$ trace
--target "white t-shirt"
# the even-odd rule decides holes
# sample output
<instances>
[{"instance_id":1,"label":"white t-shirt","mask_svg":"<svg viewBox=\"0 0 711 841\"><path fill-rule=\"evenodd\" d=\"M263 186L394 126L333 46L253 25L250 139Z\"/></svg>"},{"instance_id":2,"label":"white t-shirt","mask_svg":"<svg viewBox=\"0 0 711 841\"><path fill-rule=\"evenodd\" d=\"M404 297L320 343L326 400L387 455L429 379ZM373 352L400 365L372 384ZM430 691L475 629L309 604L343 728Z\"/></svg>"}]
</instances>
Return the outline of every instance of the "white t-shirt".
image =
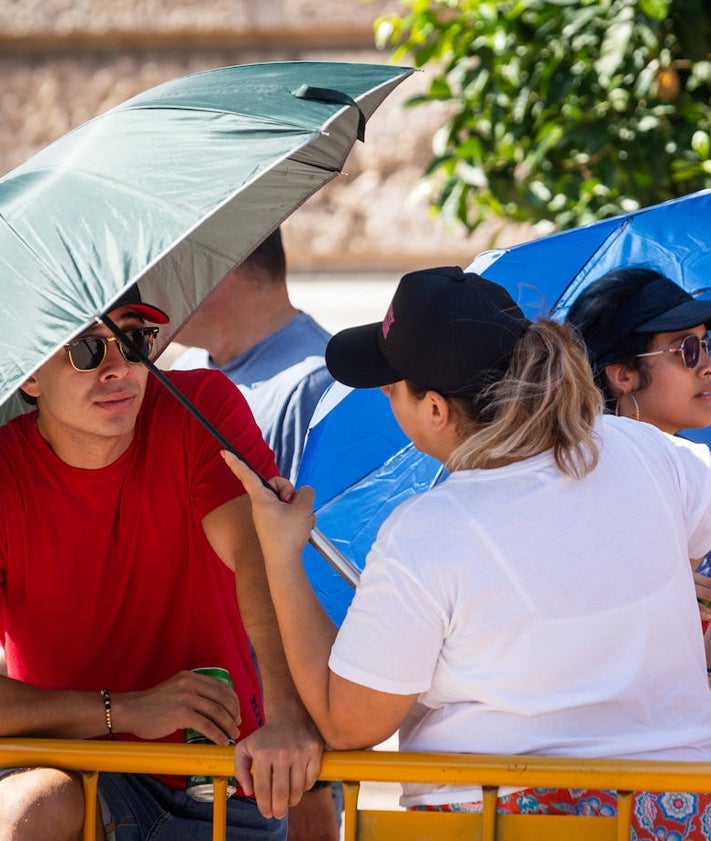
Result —
<instances>
[{"instance_id":1,"label":"white t-shirt","mask_svg":"<svg viewBox=\"0 0 711 841\"><path fill-rule=\"evenodd\" d=\"M399 732L402 750L642 758L711 760L711 704L701 630L689 558L701 558L711 547L711 455L706 447L668 436L649 425L607 416L599 421L600 462L582 481L568 478L559 471L550 452L497 469L456 472L438 487L401 505L383 525L331 654L330 668L342 677L383 692L420 695L419 701ZM406 785L402 805L447 803L480 799L478 788Z\"/></svg>"}]
</instances>

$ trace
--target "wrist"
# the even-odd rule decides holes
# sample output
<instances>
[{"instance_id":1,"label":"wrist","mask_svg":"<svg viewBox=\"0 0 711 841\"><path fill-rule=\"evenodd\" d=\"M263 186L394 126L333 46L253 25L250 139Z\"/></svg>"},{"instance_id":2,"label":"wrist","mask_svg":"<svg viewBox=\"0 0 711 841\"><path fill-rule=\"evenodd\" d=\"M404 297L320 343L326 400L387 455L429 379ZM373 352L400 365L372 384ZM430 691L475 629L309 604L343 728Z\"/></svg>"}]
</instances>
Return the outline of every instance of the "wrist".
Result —
<instances>
[{"instance_id":1,"label":"wrist","mask_svg":"<svg viewBox=\"0 0 711 841\"><path fill-rule=\"evenodd\" d=\"M100 692L104 713L104 719L108 738L115 739L114 729L112 700L110 690L107 688L102 688Z\"/></svg>"}]
</instances>

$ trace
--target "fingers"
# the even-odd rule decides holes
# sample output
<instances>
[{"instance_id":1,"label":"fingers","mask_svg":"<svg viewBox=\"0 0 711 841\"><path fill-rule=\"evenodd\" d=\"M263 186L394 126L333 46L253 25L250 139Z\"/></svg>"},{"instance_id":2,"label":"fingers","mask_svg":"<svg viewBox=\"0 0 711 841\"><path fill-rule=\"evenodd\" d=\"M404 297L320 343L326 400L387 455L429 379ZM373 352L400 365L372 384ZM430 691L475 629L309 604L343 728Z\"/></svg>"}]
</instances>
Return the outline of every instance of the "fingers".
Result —
<instances>
[{"instance_id":1,"label":"fingers","mask_svg":"<svg viewBox=\"0 0 711 841\"><path fill-rule=\"evenodd\" d=\"M252 767L253 778L249 772L247 757L243 755L235 764L235 776L246 794L254 796L261 813L266 817L282 818L286 815L289 808L299 802L304 792L311 788L318 777L320 763L308 763L305 768L301 763L294 763L286 750L272 756L271 761L255 761ZM252 791L244 789L245 781Z\"/></svg>"},{"instance_id":2,"label":"fingers","mask_svg":"<svg viewBox=\"0 0 711 841\"><path fill-rule=\"evenodd\" d=\"M217 678L185 670L152 688L144 691L116 694L114 701L115 719L122 728L122 732L129 732L143 739L158 739L177 731L189 728L197 731L216 744L228 744L239 738L240 711L238 698L233 688Z\"/></svg>"},{"instance_id":3,"label":"fingers","mask_svg":"<svg viewBox=\"0 0 711 841\"><path fill-rule=\"evenodd\" d=\"M252 763L252 758L250 753L245 747L245 742L238 742L235 749L235 777L239 785L247 797L254 797L254 788L251 771Z\"/></svg>"},{"instance_id":4,"label":"fingers","mask_svg":"<svg viewBox=\"0 0 711 841\"><path fill-rule=\"evenodd\" d=\"M313 528L315 521L313 506L315 495L312 488L302 487L296 492L292 483L284 477L278 476L272 479L270 484L277 491L276 495L264 487L260 478L240 459L231 452L223 450L222 454L226 463L243 485L251 501L254 521L261 540L279 530L279 526L290 522L295 524L296 528L300 528L300 523L305 522L309 529ZM289 502L288 506L280 505L278 501Z\"/></svg>"},{"instance_id":5,"label":"fingers","mask_svg":"<svg viewBox=\"0 0 711 841\"><path fill-rule=\"evenodd\" d=\"M266 491L260 477L240 459L233 453L223 449L221 453L227 465L242 483L250 497L254 498ZM278 498L285 502L289 502L294 498L295 490L294 486L287 478L280 476L276 476L270 482L271 486L277 491Z\"/></svg>"},{"instance_id":6,"label":"fingers","mask_svg":"<svg viewBox=\"0 0 711 841\"><path fill-rule=\"evenodd\" d=\"M284 502L290 502L294 499L295 490L294 485L286 478L279 476L271 480L271 484L277 491L279 498Z\"/></svg>"},{"instance_id":7,"label":"fingers","mask_svg":"<svg viewBox=\"0 0 711 841\"><path fill-rule=\"evenodd\" d=\"M697 597L711 600L711 578L701 573L694 572L694 580Z\"/></svg>"},{"instance_id":8,"label":"fingers","mask_svg":"<svg viewBox=\"0 0 711 841\"><path fill-rule=\"evenodd\" d=\"M277 727L275 733L269 734L269 726L255 732L238 744L235 749L235 776L246 795L255 797L260 812L266 817L282 818L287 812L289 807L299 802L304 792L312 787L319 774L323 742L307 735L292 741L289 737L294 735L292 730L289 734Z\"/></svg>"},{"instance_id":9,"label":"fingers","mask_svg":"<svg viewBox=\"0 0 711 841\"><path fill-rule=\"evenodd\" d=\"M711 578L705 575L694 572L694 579L696 592L701 618L705 620L711 619Z\"/></svg>"},{"instance_id":10,"label":"fingers","mask_svg":"<svg viewBox=\"0 0 711 841\"><path fill-rule=\"evenodd\" d=\"M241 718L238 699L232 687L219 679L206 675L189 672L197 685L194 687L193 708L196 724L188 725L216 744L228 744L235 741L239 735L239 725Z\"/></svg>"},{"instance_id":11,"label":"fingers","mask_svg":"<svg viewBox=\"0 0 711 841\"><path fill-rule=\"evenodd\" d=\"M221 454L230 469L243 485L246 491L251 497L264 490L261 481L254 471L233 453L222 449Z\"/></svg>"}]
</instances>

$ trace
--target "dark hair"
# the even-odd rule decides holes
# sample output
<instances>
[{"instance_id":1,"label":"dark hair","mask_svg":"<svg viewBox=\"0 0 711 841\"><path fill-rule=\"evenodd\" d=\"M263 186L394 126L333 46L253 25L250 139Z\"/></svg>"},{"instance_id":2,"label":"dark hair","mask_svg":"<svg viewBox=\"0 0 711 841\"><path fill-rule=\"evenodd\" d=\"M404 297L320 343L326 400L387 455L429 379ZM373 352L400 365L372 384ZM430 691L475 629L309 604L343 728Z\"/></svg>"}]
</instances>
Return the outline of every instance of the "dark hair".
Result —
<instances>
[{"instance_id":1,"label":"dark hair","mask_svg":"<svg viewBox=\"0 0 711 841\"><path fill-rule=\"evenodd\" d=\"M636 297L642 287L651 282L664 277L659 272L644 268L632 267L610 271L586 287L573 303L565 319L576 328L585 342L597 385L602 390L608 405L616 400L617 396L610 391L604 369L607 364L619 363L639 373L641 391L649 385L649 378L644 360L636 358L636 354L643 353L650 349L654 340L655 333L631 333L621 336L612 353L601 359L596 359L590 348L590 337L594 333L596 337L604 336L614 325L615 319L620 308Z\"/></svg>"},{"instance_id":2,"label":"dark hair","mask_svg":"<svg viewBox=\"0 0 711 841\"><path fill-rule=\"evenodd\" d=\"M286 260L280 228L277 228L250 254L240 266L239 270L255 271L264 277L280 282L286 278Z\"/></svg>"}]
</instances>

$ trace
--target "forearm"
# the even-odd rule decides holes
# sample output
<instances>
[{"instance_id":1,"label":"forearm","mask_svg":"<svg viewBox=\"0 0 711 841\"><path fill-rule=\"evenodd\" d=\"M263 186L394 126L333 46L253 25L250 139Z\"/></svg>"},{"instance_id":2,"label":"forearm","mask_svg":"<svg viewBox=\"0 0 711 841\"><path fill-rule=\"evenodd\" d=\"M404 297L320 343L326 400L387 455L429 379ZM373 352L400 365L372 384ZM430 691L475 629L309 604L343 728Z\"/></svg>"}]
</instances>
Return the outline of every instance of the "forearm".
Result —
<instances>
[{"instance_id":1,"label":"forearm","mask_svg":"<svg viewBox=\"0 0 711 841\"><path fill-rule=\"evenodd\" d=\"M297 690L307 709L322 733L326 735L331 729L329 688L330 676L328 660L337 631L315 595L302 566L301 558L285 559L269 558L269 586L288 665Z\"/></svg>"},{"instance_id":2,"label":"forearm","mask_svg":"<svg viewBox=\"0 0 711 841\"><path fill-rule=\"evenodd\" d=\"M39 736L57 738L90 738L107 734L110 719L112 732L132 734L142 739L156 740L186 728L195 729L217 744L227 744L239 736L239 702L233 689L217 679L185 670L146 690L111 694L108 713L101 693L64 690L43 690L6 677L0 678L0 736Z\"/></svg>"},{"instance_id":3,"label":"forearm","mask_svg":"<svg viewBox=\"0 0 711 841\"><path fill-rule=\"evenodd\" d=\"M256 654L268 720L283 716L296 717L306 721L308 717L294 685L287 664L267 580L264 562L251 517L249 500L243 496L215 510L204 518L203 523L209 541L222 560L234 570L237 598L242 621Z\"/></svg>"},{"instance_id":4,"label":"forearm","mask_svg":"<svg viewBox=\"0 0 711 841\"><path fill-rule=\"evenodd\" d=\"M103 702L99 692L83 692L68 690L52 690L38 689L22 682L5 677L0 677L0 736L26 736L56 738L89 738L102 735L107 733Z\"/></svg>"},{"instance_id":5,"label":"forearm","mask_svg":"<svg viewBox=\"0 0 711 841\"><path fill-rule=\"evenodd\" d=\"M263 694L267 721L280 714L292 714L303 707L288 666L263 564L250 563L243 559L238 566L237 581L238 602L245 629L256 654Z\"/></svg>"},{"instance_id":6,"label":"forearm","mask_svg":"<svg viewBox=\"0 0 711 841\"><path fill-rule=\"evenodd\" d=\"M399 695L384 693L350 681L329 671L328 662L336 631L317 599L303 570L301 554L314 524L312 489L304 488L293 494L293 487L281 488L279 498L264 488L247 466L233 455L225 452L226 462L244 485L252 500L254 519L258 529L272 596L289 665L303 700L325 739L331 747L344 749L373 746L391 735L401 724L417 700L417 694Z\"/></svg>"},{"instance_id":7,"label":"forearm","mask_svg":"<svg viewBox=\"0 0 711 841\"><path fill-rule=\"evenodd\" d=\"M328 665L331 650L338 631L322 607L311 586L299 558L295 559L282 549L273 545L265 555L269 581L289 666L298 690L307 709L327 744L335 749L357 749L374 746L393 734L400 725L416 701L416 695L396 695L380 692L350 681L331 671Z\"/></svg>"}]
</instances>

